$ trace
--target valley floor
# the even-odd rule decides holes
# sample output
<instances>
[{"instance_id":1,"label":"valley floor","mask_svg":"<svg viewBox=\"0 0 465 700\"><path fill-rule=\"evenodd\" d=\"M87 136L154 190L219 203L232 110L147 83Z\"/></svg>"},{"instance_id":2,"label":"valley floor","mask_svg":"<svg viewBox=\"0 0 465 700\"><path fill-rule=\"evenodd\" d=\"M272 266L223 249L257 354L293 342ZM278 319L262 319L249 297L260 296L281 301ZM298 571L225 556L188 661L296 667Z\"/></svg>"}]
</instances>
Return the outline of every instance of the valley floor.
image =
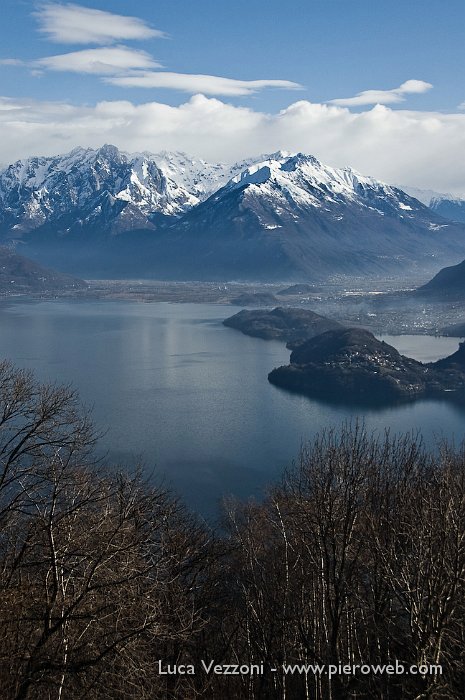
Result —
<instances>
[{"instance_id":1,"label":"valley floor","mask_svg":"<svg viewBox=\"0 0 465 700\"><path fill-rule=\"evenodd\" d=\"M72 298L91 300L120 300L142 302L197 303L231 304L233 314L235 309L284 306L306 308L345 324L366 328L377 334L441 334L443 328L465 321L465 305L459 302L432 301L412 296L412 289L422 283L423 279L415 280L408 290L402 280L393 278L374 280L340 278L314 287L311 292L282 294L287 284L242 283L234 282L192 282L144 280L88 280L88 289L70 290L59 293L55 291L38 295L41 299Z\"/></svg>"}]
</instances>

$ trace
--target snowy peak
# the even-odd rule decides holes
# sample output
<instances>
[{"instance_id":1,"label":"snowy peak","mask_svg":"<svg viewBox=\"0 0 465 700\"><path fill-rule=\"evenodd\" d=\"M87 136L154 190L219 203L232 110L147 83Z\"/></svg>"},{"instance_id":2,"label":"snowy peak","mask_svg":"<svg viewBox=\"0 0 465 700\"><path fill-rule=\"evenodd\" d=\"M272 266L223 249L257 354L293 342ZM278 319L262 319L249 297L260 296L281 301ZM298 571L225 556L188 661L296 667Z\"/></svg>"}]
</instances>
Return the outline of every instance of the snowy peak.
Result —
<instances>
[{"instance_id":1,"label":"snowy peak","mask_svg":"<svg viewBox=\"0 0 465 700\"><path fill-rule=\"evenodd\" d=\"M323 164L313 156L301 153L291 154L279 152L269 156L265 156L232 178L221 191L215 195L215 200L236 190L243 190L244 196L274 203L278 212L282 209L322 208L326 210L343 205L354 204L360 207L375 209L384 216L388 210L391 214L404 217L424 208L420 203L399 190L369 177L362 175L350 168L338 169Z\"/></svg>"},{"instance_id":2,"label":"snowy peak","mask_svg":"<svg viewBox=\"0 0 465 700\"><path fill-rule=\"evenodd\" d=\"M223 163L210 163L202 159L193 157L183 152L176 151L172 152L162 151L156 153L128 154L128 158L135 158L137 155L155 163L167 178L176 183L187 191L196 200L192 205L205 200L237 174L256 161L258 159L249 159L230 165Z\"/></svg>"},{"instance_id":3,"label":"snowy peak","mask_svg":"<svg viewBox=\"0 0 465 700\"><path fill-rule=\"evenodd\" d=\"M0 222L10 222L20 228L27 230L54 220L75 209L91 207L96 194L106 191L126 206L131 205L148 217L154 214L161 214L165 216L179 216L208 197L238 172L250 165L252 159L230 166L221 163L211 164L201 159L193 158L182 152L138 153L124 153L114 146L107 144L97 149L79 147L66 154L53 157L34 157L16 162L0 172Z\"/></svg>"},{"instance_id":4,"label":"snowy peak","mask_svg":"<svg viewBox=\"0 0 465 700\"><path fill-rule=\"evenodd\" d=\"M0 222L13 225L18 230L26 231L54 221L77 210L83 210L85 220L99 205L99 195L106 193L123 204L118 210L130 205L147 217L158 213L168 216L177 216L198 203L199 199L179 183L173 180L158 167L154 159L142 154L131 155L120 152L115 146L105 145L98 149L77 148L65 155L53 157L33 158L16 162L0 173Z\"/></svg>"},{"instance_id":5,"label":"snowy peak","mask_svg":"<svg viewBox=\"0 0 465 700\"><path fill-rule=\"evenodd\" d=\"M230 175L229 168L223 164L211 164L201 159L193 158L182 152L171 152L164 151L154 154L146 154L147 157L154 161L166 176L183 187L194 197L199 201L204 199L212 193L218 186L219 181L222 184L229 179Z\"/></svg>"},{"instance_id":6,"label":"snowy peak","mask_svg":"<svg viewBox=\"0 0 465 700\"><path fill-rule=\"evenodd\" d=\"M369 177L365 177L348 168L340 170L324 165L313 156L300 153L292 155L279 153L267 157L255 163L233 178L228 185L232 188L236 185L243 187L249 184L263 184L270 180L277 184L291 181L305 189L313 187L322 190L331 190L336 193L341 192L351 194L364 187L387 187Z\"/></svg>"}]
</instances>

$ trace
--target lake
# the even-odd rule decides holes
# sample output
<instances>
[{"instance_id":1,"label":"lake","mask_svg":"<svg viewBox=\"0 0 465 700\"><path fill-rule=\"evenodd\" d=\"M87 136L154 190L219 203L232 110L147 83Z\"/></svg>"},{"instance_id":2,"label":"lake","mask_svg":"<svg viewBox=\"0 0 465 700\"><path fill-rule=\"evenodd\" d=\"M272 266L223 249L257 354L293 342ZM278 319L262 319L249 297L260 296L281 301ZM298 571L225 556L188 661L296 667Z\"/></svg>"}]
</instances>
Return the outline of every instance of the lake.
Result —
<instances>
[{"instance_id":1,"label":"lake","mask_svg":"<svg viewBox=\"0 0 465 700\"><path fill-rule=\"evenodd\" d=\"M10 358L17 366L33 369L41 380L71 383L77 388L84 404L91 407L96 425L106 431L100 449L108 451L108 459L133 466L139 457L147 470L173 487L194 509L211 516L223 495L234 494L240 497L261 496L266 485L276 479L299 453L300 445L326 426L338 426L345 420L361 416L369 429L400 431L421 430L428 444L440 437L464 439L465 410L445 401L422 400L408 405L366 410L332 405L283 391L269 384L266 376L273 367L288 363L289 352L283 343L251 338L222 325L222 320L237 310L230 306L198 304L143 303L114 301L5 301L0 304L0 357ZM381 337L406 354L428 362L456 351L458 339L414 336Z\"/></svg>"}]
</instances>

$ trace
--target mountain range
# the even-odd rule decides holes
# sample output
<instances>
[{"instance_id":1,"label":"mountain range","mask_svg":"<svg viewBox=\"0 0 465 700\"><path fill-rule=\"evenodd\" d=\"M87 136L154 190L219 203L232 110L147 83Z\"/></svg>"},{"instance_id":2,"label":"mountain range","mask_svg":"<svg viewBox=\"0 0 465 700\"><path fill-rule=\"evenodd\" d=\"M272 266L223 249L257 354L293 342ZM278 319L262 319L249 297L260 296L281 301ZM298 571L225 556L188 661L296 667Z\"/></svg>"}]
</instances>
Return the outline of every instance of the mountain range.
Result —
<instances>
[{"instance_id":1,"label":"mountain range","mask_svg":"<svg viewBox=\"0 0 465 700\"><path fill-rule=\"evenodd\" d=\"M246 162L230 167L220 164L213 165L199 159L191 159L186 154L162 152L158 154L139 153L127 154L119 151L115 146L106 145L99 149L78 148L62 156L34 158L18 161L0 172L0 225L2 232L9 231L18 236L46 226L63 235L94 227L100 231L115 234L136 228L155 228L160 216L168 219L180 216L197 205L244 167Z\"/></svg>"},{"instance_id":2,"label":"mountain range","mask_svg":"<svg viewBox=\"0 0 465 700\"><path fill-rule=\"evenodd\" d=\"M390 186L346 168L338 169L324 165L311 155L280 152L242 161L232 165L213 164L175 152L125 154L109 144L98 149L78 148L63 156L24 159L0 171L0 238L36 260L76 274L92 276L140 276L182 279L232 279L301 280L320 279L334 273L361 274L400 272L413 266L434 267L461 259L465 253L465 226L443 217L397 187Z\"/></svg>"}]
</instances>

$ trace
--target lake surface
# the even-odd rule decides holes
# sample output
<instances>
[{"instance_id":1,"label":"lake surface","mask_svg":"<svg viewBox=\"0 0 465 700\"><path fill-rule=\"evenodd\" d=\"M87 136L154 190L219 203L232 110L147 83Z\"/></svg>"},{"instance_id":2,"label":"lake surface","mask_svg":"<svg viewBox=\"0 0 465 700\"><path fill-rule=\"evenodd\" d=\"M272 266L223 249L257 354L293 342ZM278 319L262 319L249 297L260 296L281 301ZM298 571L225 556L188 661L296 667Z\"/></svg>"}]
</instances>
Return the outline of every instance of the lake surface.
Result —
<instances>
[{"instance_id":1,"label":"lake surface","mask_svg":"<svg viewBox=\"0 0 465 700\"><path fill-rule=\"evenodd\" d=\"M9 300L0 304L0 357L10 358L16 365L33 369L41 380L73 383L85 404L92 407L95 424L107 432L101 442L110 459L131 466L140 456L148 470L162 476L192 507L207 515L215 512L222 495L262 496L265 485L277 479L298 454L301 444L326 426L339 426L344 420L362 416L369 429L400 432L421 430L427 443L442 436L461 441L465 436L465 410L445 401L423 401L382 409L365 409L331 405L283 391L267 383L267 373L274 367L288 363L289 352L283 343L251 338L222 325L222 320L237 310L227 305L78 301L26 302ZM403 353L428 362L456 351L458 339L417 336L382 336Z\"/></svg>"}]
</instances>

